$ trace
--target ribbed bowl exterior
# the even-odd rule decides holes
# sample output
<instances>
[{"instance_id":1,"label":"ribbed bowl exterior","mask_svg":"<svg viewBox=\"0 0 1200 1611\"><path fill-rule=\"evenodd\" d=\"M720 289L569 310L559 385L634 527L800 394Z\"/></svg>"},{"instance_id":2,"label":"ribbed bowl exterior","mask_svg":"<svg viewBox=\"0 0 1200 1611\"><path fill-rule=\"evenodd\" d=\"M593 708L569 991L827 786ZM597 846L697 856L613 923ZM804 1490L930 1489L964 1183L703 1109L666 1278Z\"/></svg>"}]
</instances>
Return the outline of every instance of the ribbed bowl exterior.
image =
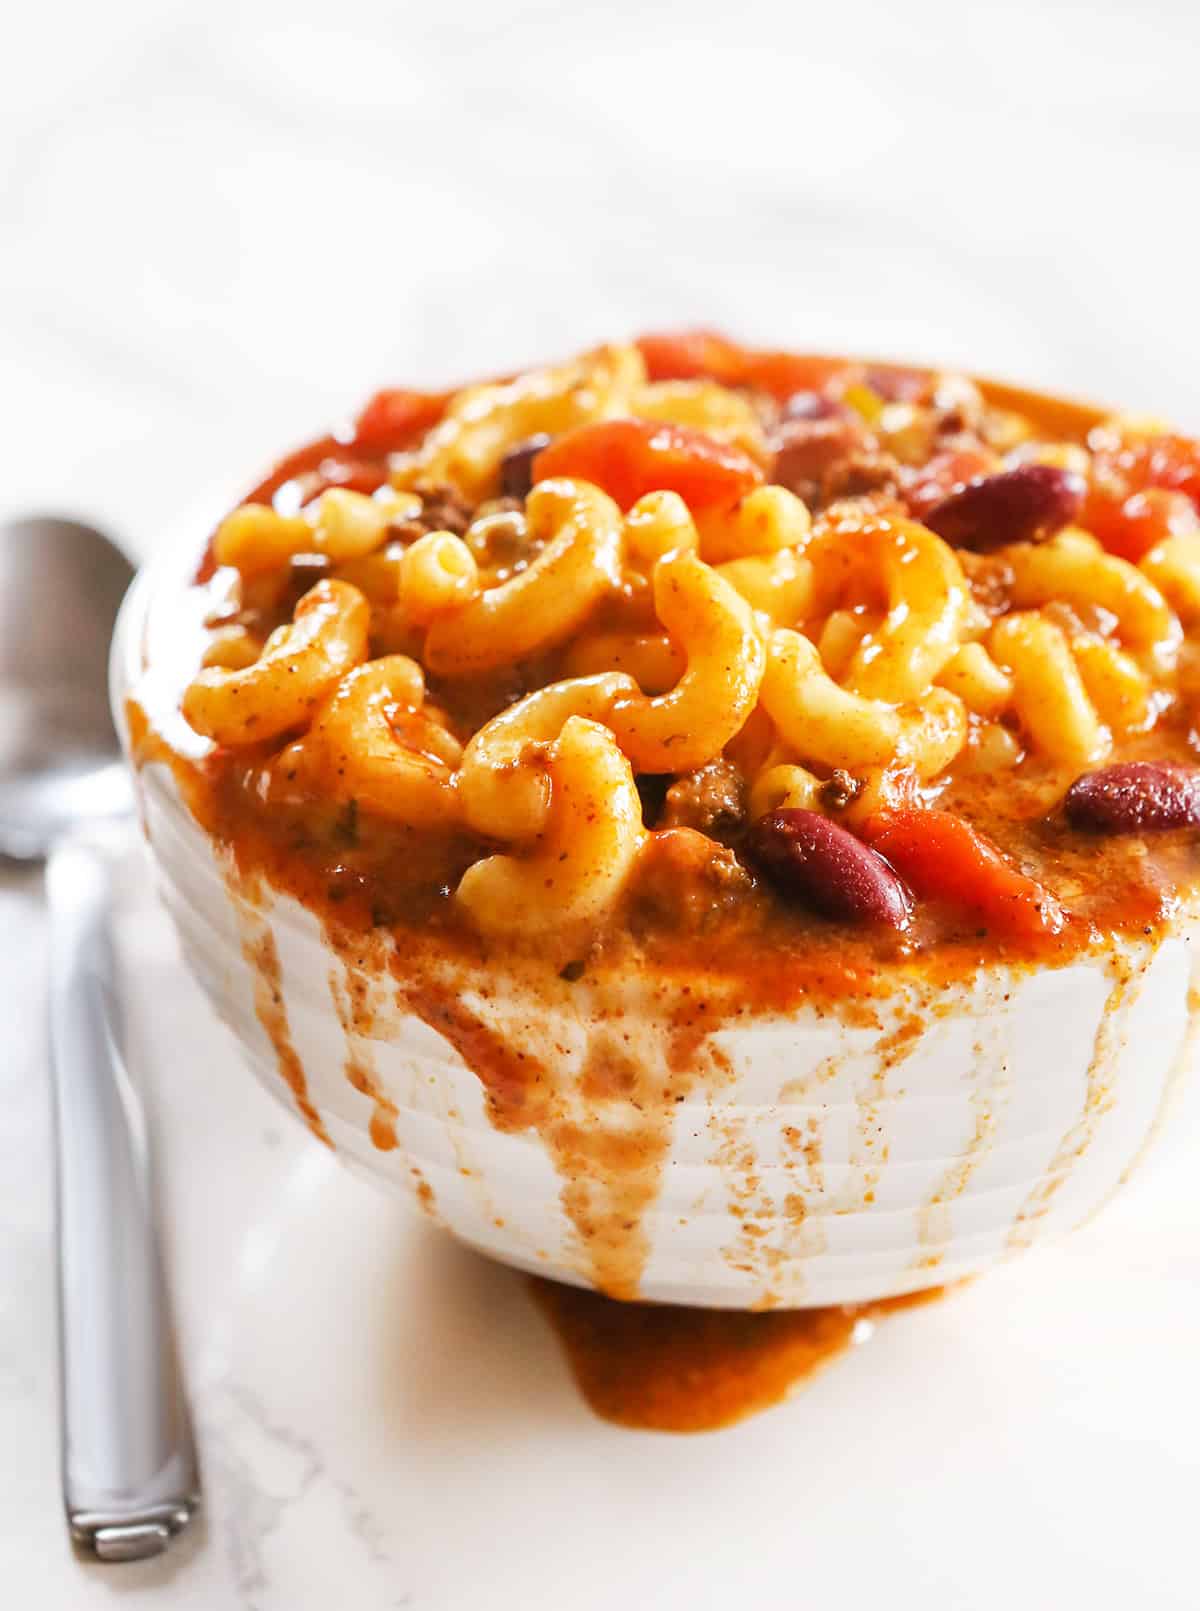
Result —
<instances>
[{"instance_id":1,"label":"ribbed bowl exterior","mask_svg":"<svg viewBox=\"0 0 1200 1611\"><path fill-rule=\"evenodd\" d=\"M730 1072L720 1083L699 1081L673 1114L670 1146L642 1224L649 1245L637 1292L646 1299L719 1307L802 1306L878 1299L961 1278L1090 1217L1118 1186L1144 1148L1187 1053L1192 933L1030 973L997 968L930 998L901 987L876 1023L808 1006L786 1017L743 1018L714 1034ZM372 1067L376 1096L367 1096L348 1079L347 1033L333 993L344 966L310 911L281 895L250 915L273 939L283 1008L311 1103L330 1142L350 1166L387 1188L412 1194L453 1234L497 1259L569 1282L589 1283L594 1267L563 1202L563 1179L537 1133L501 1131L490 1121L482 1084L448 1041L379 989L362 1051ZM295 1113L298 1105L263 1021L244 953L247 920L218 850L190 816L168 767L152 763L139 774L144 823L188 963L260 1081ZM117 707L144 659L147 585L124 612L115 659ZM632 1034L652 1041L654 1000L631 979L625 1009ZM578 1015L566 1012L557 1028L567 1078L583 1052ZM380 1092L395 1109L396 1146L382 1151L371 1132Z\"/></svg>"}]
</instances>

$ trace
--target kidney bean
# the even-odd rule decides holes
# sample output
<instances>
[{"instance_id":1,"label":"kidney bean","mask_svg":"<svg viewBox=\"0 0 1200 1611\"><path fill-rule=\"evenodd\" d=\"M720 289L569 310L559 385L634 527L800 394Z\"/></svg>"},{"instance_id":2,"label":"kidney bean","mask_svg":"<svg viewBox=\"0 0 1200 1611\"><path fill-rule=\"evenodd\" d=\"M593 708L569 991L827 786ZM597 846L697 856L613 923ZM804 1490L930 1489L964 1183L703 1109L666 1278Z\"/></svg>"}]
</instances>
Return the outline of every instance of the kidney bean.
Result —
<instances>
[{"instance_id":1,"label":"kidney bean","mask_svg":"<svg viewBox=\"0 0 1200 1611\"><path fill-rule=\"evenodd\" d=\"M973 480L926 511L922 517L925 524L949 542L980 551L1014 543L1049 536L1078 517L1086 494L1086 483L1078 473L1043 464L1027 464L1010 471Z\"/></svg>"},{"instance_id":2,"label":"kidney bean","mask_svg":"<svg viewBox=\"0 0 1200 1611\"><path fill-rule=\"evenodd\" d=\"M1109 833L1138 832L1200 826L1200 771L1155 762L1137 761L1118 764L1081 776L1069 789L1063 804L1068 819L1074 827Z\"/></svg>"},{"instance_id":3,"label":"kidney bean","mask_svg":"<svg viewBox=\"0 0 1200 1611\"><path fill-rule=\"evenodd\" d=\"M776 811L756 821L747 839L748 853L782 891L795 896L829 918L854 922L876 922L899 930L907 927L911 917L911 902L906 887L884 859L843 828L814 811L793 809Z\"/></svg>"},{"instance_id":4,"label":"kidney bean","mask_svg":"<svg viewBox=\"0 0 1200 1611\"><path fill-rule=\"evenodd\" d=\"M533 483L533 463L538 453L548 445L551 439L548 435L542 434L530 438L511 449L502 459L500 468L501 488L504 496L523 499L528 495Z\"/></svg>"}]
</instances>

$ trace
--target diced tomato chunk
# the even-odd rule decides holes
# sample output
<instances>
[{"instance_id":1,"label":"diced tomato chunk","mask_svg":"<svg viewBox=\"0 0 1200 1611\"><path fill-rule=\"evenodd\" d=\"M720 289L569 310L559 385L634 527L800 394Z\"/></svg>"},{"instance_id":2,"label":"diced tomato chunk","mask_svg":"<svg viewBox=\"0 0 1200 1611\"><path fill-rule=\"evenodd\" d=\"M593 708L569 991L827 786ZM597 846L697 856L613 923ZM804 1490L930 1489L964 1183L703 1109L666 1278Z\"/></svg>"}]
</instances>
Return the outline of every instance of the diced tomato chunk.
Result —
<instances>
[{"instance_id":1,"label":"diced tomato chunk","mask_svg":"<svg viewBox=\"0 0 1200 1611\"><path fill-rule=\"evenodd\" d=\"M1122 492L1101 486L1090 493L1080 523L1097 538L1109 552L1136 564L1158 543L1171 536L1200 530L1200 515L1190 499L1181 492L1152 487L1124 498Z\"/></svg>"},{"instance_id":2,"label":"diced tomato chunk","mask_svg":"<svg viewBox=\"0 0 1200 1611\"><path fill-rule=\"evenodd\" d=\"M782 402L798 392L821 391L836 377L845 373L853 367L846 360L778 351L747 352L743 374L743 384L762 390Z\"/></svg>"},{"instance_id":3,"label":"diced tomato chunk","mask_svg":"<svg viewBox=\"0 0 1200 1611\"><path fill-rule=\"evenodd\" d=\"M337 455L322 460L315 469L297 478L297 502L305 506L331 487L370 495L387 481L387 470L383 463Z\"/></svg>"},{"instance_id":4,"label":"diced tomato chunk","mask_svg":"<svg viewBox=\"0 0 1200 1611\"><path fill-rule=\"evenodd\" d=\"M671 332L655 332L641 336L636 343L644 357L650 381L709 377L728 385L740 385L747 355L741 346L715 331L697 328Z\"/></svg>"},{"instance_id":5,"label":"diced tomato chunk","mask_svg":"<svg viewBox=\"0 0 1200 1611\"><path fill-rule=\"evenodd\" d=\"M745 348L717 332L705 328L644 335L636 342L644 357L651 381L708 377L725 385L754 387L782 401L799 392L821 391L832 379L853 367L843 359Z\"/></svg>"},{"instance_id":6,"label":"diced tomato chunk","mask_svg":"<svg viewBox=\"0 0 1200 1611\"><path fill-rule=\"evenodd\" d=\"M1156 488L1184 493L1200 510L1200 440L1169 433L1130 439L1115 449L1097 455L1099 462L1122 479L1130 492Z\"/></svg>"},{"instance_id":7,"label":"diced tomato chunk","mask_svg":"<svg viewBox=\"0 0 1200 1611\"><path fill-rule=\"evenodd\" d=\"M633 419L616 419L585 424L563 434L538 454L533 467L534 482L560 476L581 479L601 487L625 510L650 491L667 490L677 492L694 512L730 506L763 481L762 471L745 453L698 430L678 425Z\"/></svg>"},{"instance_id":8,"label":"diced tomato chunk","mask_svg":"<svg viewBox=\"0 0 1200 1611\"><path fill-rule=\"evenodd\" d=\"M998 464L994 457L980 450L966 449L948 451L936 454L923 466L907 478L903 491L904 500L912 516L918 521L946 498L973 480L995 472Z\"/></svg>"},{"instance_id":9,"label":"diced tomato chunk","mask_svg":"<svg viewBox=\"0 0 1200 1611\"><path fill-rule=\"evenodd\" d=\"M355 425L353 445L370 452L398 451L413 444L414 439L438 421L444 412L447 399L445 394L430 394L402 389L384 389L374 395L360 414Z\"/></svg>"},{"instance_id":10,"label":"diced tomato chunk","mask_svg":"<svg viewBox=\"0 0 1200 1611\"><path fill-rule=\"evenodd\" d=\"M890 862L920 897L948 902L973 915L1006 938L1020 942L1046 938L1060 932L1067 920L1063 907L1044 886L1012 867L995 846L957 814L933 809L886 809L864 825L863 838Z\"/></svg>"}]
</instances>

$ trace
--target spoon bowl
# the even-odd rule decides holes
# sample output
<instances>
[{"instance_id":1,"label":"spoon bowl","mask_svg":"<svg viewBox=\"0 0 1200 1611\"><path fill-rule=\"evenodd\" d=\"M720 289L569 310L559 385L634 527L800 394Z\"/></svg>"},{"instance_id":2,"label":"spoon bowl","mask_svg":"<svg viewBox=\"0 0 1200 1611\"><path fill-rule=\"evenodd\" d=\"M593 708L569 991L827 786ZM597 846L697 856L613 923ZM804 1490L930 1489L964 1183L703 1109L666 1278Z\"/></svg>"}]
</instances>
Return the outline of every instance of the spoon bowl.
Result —
<instances>
[{"instance_id":1,"label":"spoon bowl","mask_svg":"<svg viewBox=\"0 0 1200 1611\"><path fill-rule=\"evenodd\" d=\"M133 568L119 549L94 528L67 518L35 517L0 524L0 854L17 859L43 859L68 830L82 823L124 814L132 810L132 798L109 708L105 672L109 641L119 605L133 578Z\"/></svg>"}]
</instances>

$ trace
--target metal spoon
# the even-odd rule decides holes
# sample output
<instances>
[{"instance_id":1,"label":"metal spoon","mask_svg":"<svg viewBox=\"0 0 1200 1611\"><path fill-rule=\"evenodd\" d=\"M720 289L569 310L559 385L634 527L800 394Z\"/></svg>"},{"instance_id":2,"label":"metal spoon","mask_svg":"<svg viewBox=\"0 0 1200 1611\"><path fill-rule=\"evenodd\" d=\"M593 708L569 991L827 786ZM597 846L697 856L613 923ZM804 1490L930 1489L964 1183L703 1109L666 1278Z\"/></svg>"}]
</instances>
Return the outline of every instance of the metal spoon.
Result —
<instances>
[{"instance_id":1,"label":"metal spoon","mask_svg":"<svg viewBox=\"0 0 1200 1611\"><path fill-rule=\"evenodd\" d=\"M194 1448L177 1375L169 1313L155 1235L144 1115L123 1062L110 935L112 848L127 837L132 798L107 699L107 657L116 611L134 573L123 555L95 529L66 519L35 518L0 524L0 854L23 860L46 860L50 932L50 1008L56 1144L63 1497L71 1536L80 1553L110 1562L158 1554L189 1521L199 1500Z\"/></svg>"}]
</instances>

